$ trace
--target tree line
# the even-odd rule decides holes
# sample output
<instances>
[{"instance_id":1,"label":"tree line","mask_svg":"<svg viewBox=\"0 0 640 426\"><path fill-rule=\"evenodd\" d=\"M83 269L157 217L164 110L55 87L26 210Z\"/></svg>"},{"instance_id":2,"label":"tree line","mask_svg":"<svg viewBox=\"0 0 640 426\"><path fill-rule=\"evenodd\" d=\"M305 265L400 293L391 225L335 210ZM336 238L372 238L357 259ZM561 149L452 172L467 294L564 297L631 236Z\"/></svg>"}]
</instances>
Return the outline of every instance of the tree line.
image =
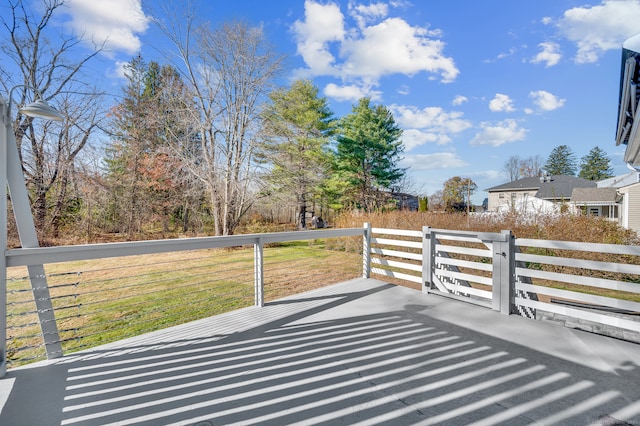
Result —
<instances>
[{"instance_id":1,"label":"tree line","mask_svg":"<svg viewBox=\"0 0 640 426\"><path fill-rule=\"evenodd\" d=\"M374 104L369 98L361 98L347 115L339 118L329 109L327 101L309 80L297 80L283 87L276 84L283 75L285 58L272 48L261 29L241 21L227 22L215 27L197 23L193 12L158 24L174 49L165 63L135 57L125 66L125 83L120 94L113 99L94 84L95 78L88 75L88 65L105 47L99 44L79 58L81 40L75 36L49 37L56 14L64 7L65 0L49 0L35 6L23 0L11 1L0 19L7 41L0 46L11 65L0 70L0 83L6 92L18 85L26 85L15 92L16 105L23 105L33 98L33 88L65 116L63 124L36 121L17 112L13 125L40 238L80 233L89 237L102 234L123 234L130 237L150 231L211 232L217 235L232 235L248 216L277 216L290 209L299 228L305 228L308 215L355 207L368 211L386 206L389 193L400 189L406 173L398 164L403 152L402 133L388 107Z\"/></svg>"},{"instance_id":2,"label":"tree line","mask_svg":"<svg viewBox=\"0 0 640 426\"><path fill-rule=\"evenodd\" d=\"M516 156L512 156L507 159L503 166L503 174L512 181L527 177L537 177L544 173L551 175L563 175L576 176L589 180L602 180L613 176L613 170L611 166L611 160L603 150L597 146L591 149L588 154L584 156L578 161L576 156L572 149L567 145L559 145L552 150L544 163L539 155L523 158Z\"/></svg>"}]
</instances>

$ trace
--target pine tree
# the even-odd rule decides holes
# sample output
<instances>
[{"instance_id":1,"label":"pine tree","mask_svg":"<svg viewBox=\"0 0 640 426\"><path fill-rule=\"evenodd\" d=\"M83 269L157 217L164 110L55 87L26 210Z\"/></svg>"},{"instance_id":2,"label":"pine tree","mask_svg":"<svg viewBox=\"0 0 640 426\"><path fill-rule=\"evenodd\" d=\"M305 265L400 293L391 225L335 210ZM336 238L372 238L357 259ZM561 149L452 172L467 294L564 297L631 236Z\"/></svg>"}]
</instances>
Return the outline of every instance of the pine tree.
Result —
<instances>
[{"instance_id":1,"label":"pine tree","mask_svg":"<svg viewBox=\"0 0 640 426\"><path fill-rule=\"evenodd\" d=\"M159 218L163 224L163 229L167 230L171 213L182 206L186 189L177 185L184 182L179 175L181 168L177 159L170 155L168 138L191 133L187 120L180 116L189 101L184 95L184 86L177 72L169 66L162 67L154 62L147 64L139 55L127 65L127 83L122 100L113 110L113 132L115 139L107 149L105 161L108 169L107 179L113 198L109 208L112 212L114 229L131 235L141 230L143 224L148 224Z\"/></svg>"},{"instance_id":2,"label":"pine tree","mask_svg":"<svg viewBox=\"0 0 640 426\"><path fill-rule=\"evenodd\" d=\"M296 205L296 224L299 229L306 229L306 214L308 203L319 195L322 182L326 179L330 163L328 155L329 137L333 129L333 114L328 107L326 98L318 97L318 89L308 80L298 80L287 90L277 90L270 94L271 103L263 113L266 139L260 146L259 159L269 167L264 179L267 184L266 193L275 194L278 198L293 199Z\"/></svg>"},{"instance_id":3,"label":"pine tree","mask_svg":"<svg viewBox=\"0 0 640 426\"><path fill-rule=\"evenodd\" d=\"M341 192L342 204L360 208L370 211L382 205L386 198L384 192L392 189L394 185L401 181L405 174L405 169L399 167L398 163L404 150L404 146L401 139L402 131L396 124L392 114L387 108L381 105L371 106L369 98L363 98L341 122L337 142L336 165L336 187Z\"/></svg>"},{"instance_id":4,"label":"pine tree","mask_svg":"<svg viewBox=\"0 0 640 426\"><path fill-rule=\"evenodd\" d=\"M546 172L551 175L566 175L575 176L576 172L576 160L575 155L569 146L565 145L560 145L552 150L544 167Z\"/></svg>"},{"instance_id":5,"label":"pine tree","mask_svg":"<svg viewBox=\"0 0 640 426\"><path fill-rule=\"evenodd\" d=\"M610 165L610 160L604 151L597 146L596 146L585 156L581 158L579 177L590 180L602 180L613 176L613 171Z\"/></svg>"}]
</instances>

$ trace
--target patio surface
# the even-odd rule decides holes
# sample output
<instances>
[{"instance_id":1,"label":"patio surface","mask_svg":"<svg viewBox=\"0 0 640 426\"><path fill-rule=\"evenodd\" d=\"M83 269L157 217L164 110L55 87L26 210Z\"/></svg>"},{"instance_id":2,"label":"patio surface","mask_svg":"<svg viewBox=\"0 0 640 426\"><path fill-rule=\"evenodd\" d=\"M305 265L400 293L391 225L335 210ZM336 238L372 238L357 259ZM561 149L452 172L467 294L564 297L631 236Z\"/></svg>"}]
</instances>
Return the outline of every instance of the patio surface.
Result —
<instances>
[{"instance_id":1,"label":"patio surface","mask_svg":"<svg viewBox=\"0 0 640 426\"><path fill-rule=\"evenodd\" d=\"M262 308L248 308L110 344L59 359L11 370L0 382L0 425L95 425L99 424L190 425L256 424L265 425L431 425L483 424L640 425L640 345L514 316L501 315L491 310L370 279L358 279L273 302Z\"/></svg>"}]
</instances>

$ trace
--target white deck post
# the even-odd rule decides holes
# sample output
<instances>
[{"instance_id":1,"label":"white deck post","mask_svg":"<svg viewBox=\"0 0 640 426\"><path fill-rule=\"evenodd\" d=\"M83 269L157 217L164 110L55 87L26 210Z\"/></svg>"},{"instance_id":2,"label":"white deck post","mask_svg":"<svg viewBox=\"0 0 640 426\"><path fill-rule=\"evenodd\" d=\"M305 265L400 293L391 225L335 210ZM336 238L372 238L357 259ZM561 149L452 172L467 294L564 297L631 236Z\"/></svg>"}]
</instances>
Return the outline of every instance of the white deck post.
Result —
<instances>
[{"instance_id":1,"label":"white deck post","mask_svg":"<svg viewBox=\"0 0 640 426\"><path fill-rule=\"evenodd\" d=\"M255 306L260 307L264 307L264 270L263 266L264 260L263 245L263 241L262 237L258 237L256 242L254 245L254 300Z\"/></svg>"},{"instance_id":2,"label":"white deck post","mask_svg":"<svg viewBox=\"0 0 640 426\"><path fill-rule=\"evenodd\" d=\"M422 230L422 293L429 293L431 286L431 279L433 271L433 266L434 246L435 242L432 237L430 226L424 226Z\"/></svg>"},{"instance_id":3,"label":"white deck post","mask_svg":"<svg viewBox=\"0 0 640 426\"><path fill-rule=\"evenodd\" d=\"M511 231L503 230L500 235L502 238L497 241L493 240L493 269L492 273L493 277L492 308L501 313L507 315L511 314L514 301L514 285L515 259L514 246L515 242Z\"/></svg>"},{"instance_id":4,"label":"white deck post","mask_svg":"<svg viewBox=\"0 0 640 426\"><path fill-rule=\"evenodd\" d=\"M7 154L7 181L20 241L23 248L37 248L39 244L22 169L14 134L12 130L7 132L9 136L6 148ZM27 266L38 316L48 359L58 358L63 355L57 324L44 268L42 264Z\"/></svg>"},{"instance_id":5,"label":"white deck post","mask_svg":"<svg viewBox=\"0 0 640 426\"><path fill-rule=\"evenodd\" d=\"M2 225L0 232L0 248L2 252L0 263L0 329L2 333L0 340L0 378L4 377L6 373L7 362L6 357L7 352L6 348L7 326L7 293L6 270L7 230L7 183L6 179L7 173L7 163L6 159L8 134L12 132L11 121L6 110L8 106L3 98L0 96L0 115L2 118L2 135L0 135L0 175L2 182L0 185L0 222Z\"/></svg>"},{"instance_id":6,"label":"white deck post","mask_svg":"<svg viewBox=\"0 0 640 426\"><path fill-rule=\"evenodd\" d=\"M364 223L363 228L364 228L363 241L363 278L370 278L371 268L371 223Z\"/></svg>"}]
</instances>

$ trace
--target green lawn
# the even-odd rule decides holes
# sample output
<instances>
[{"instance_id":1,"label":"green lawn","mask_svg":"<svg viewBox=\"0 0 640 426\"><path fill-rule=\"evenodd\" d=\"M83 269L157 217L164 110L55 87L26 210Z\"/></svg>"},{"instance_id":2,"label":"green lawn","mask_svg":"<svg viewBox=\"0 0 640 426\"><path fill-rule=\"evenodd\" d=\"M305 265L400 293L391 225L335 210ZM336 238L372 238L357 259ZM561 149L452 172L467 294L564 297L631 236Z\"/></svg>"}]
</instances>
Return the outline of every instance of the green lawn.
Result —
<instances>
[{"instance_id":1,"label":"green lawn","mask_svg":"<svg viewBox=\"0 0 640 426\"><path fill-rule=\"evenodd\" d=\"M175 325L249 306L254 303L253 246L241 248L202 250L62 263L44 265L64 352L68 353ZM361 256L355 250L345 251L346 244L331 240L316 240L275 245L264 249L265 300L268 301L360 276L362 267ZM26 268L9 268L8 273L8 314L7 349L10 368L32 361L46 358L38 320Z\"/></svg>"}]
</instances>

